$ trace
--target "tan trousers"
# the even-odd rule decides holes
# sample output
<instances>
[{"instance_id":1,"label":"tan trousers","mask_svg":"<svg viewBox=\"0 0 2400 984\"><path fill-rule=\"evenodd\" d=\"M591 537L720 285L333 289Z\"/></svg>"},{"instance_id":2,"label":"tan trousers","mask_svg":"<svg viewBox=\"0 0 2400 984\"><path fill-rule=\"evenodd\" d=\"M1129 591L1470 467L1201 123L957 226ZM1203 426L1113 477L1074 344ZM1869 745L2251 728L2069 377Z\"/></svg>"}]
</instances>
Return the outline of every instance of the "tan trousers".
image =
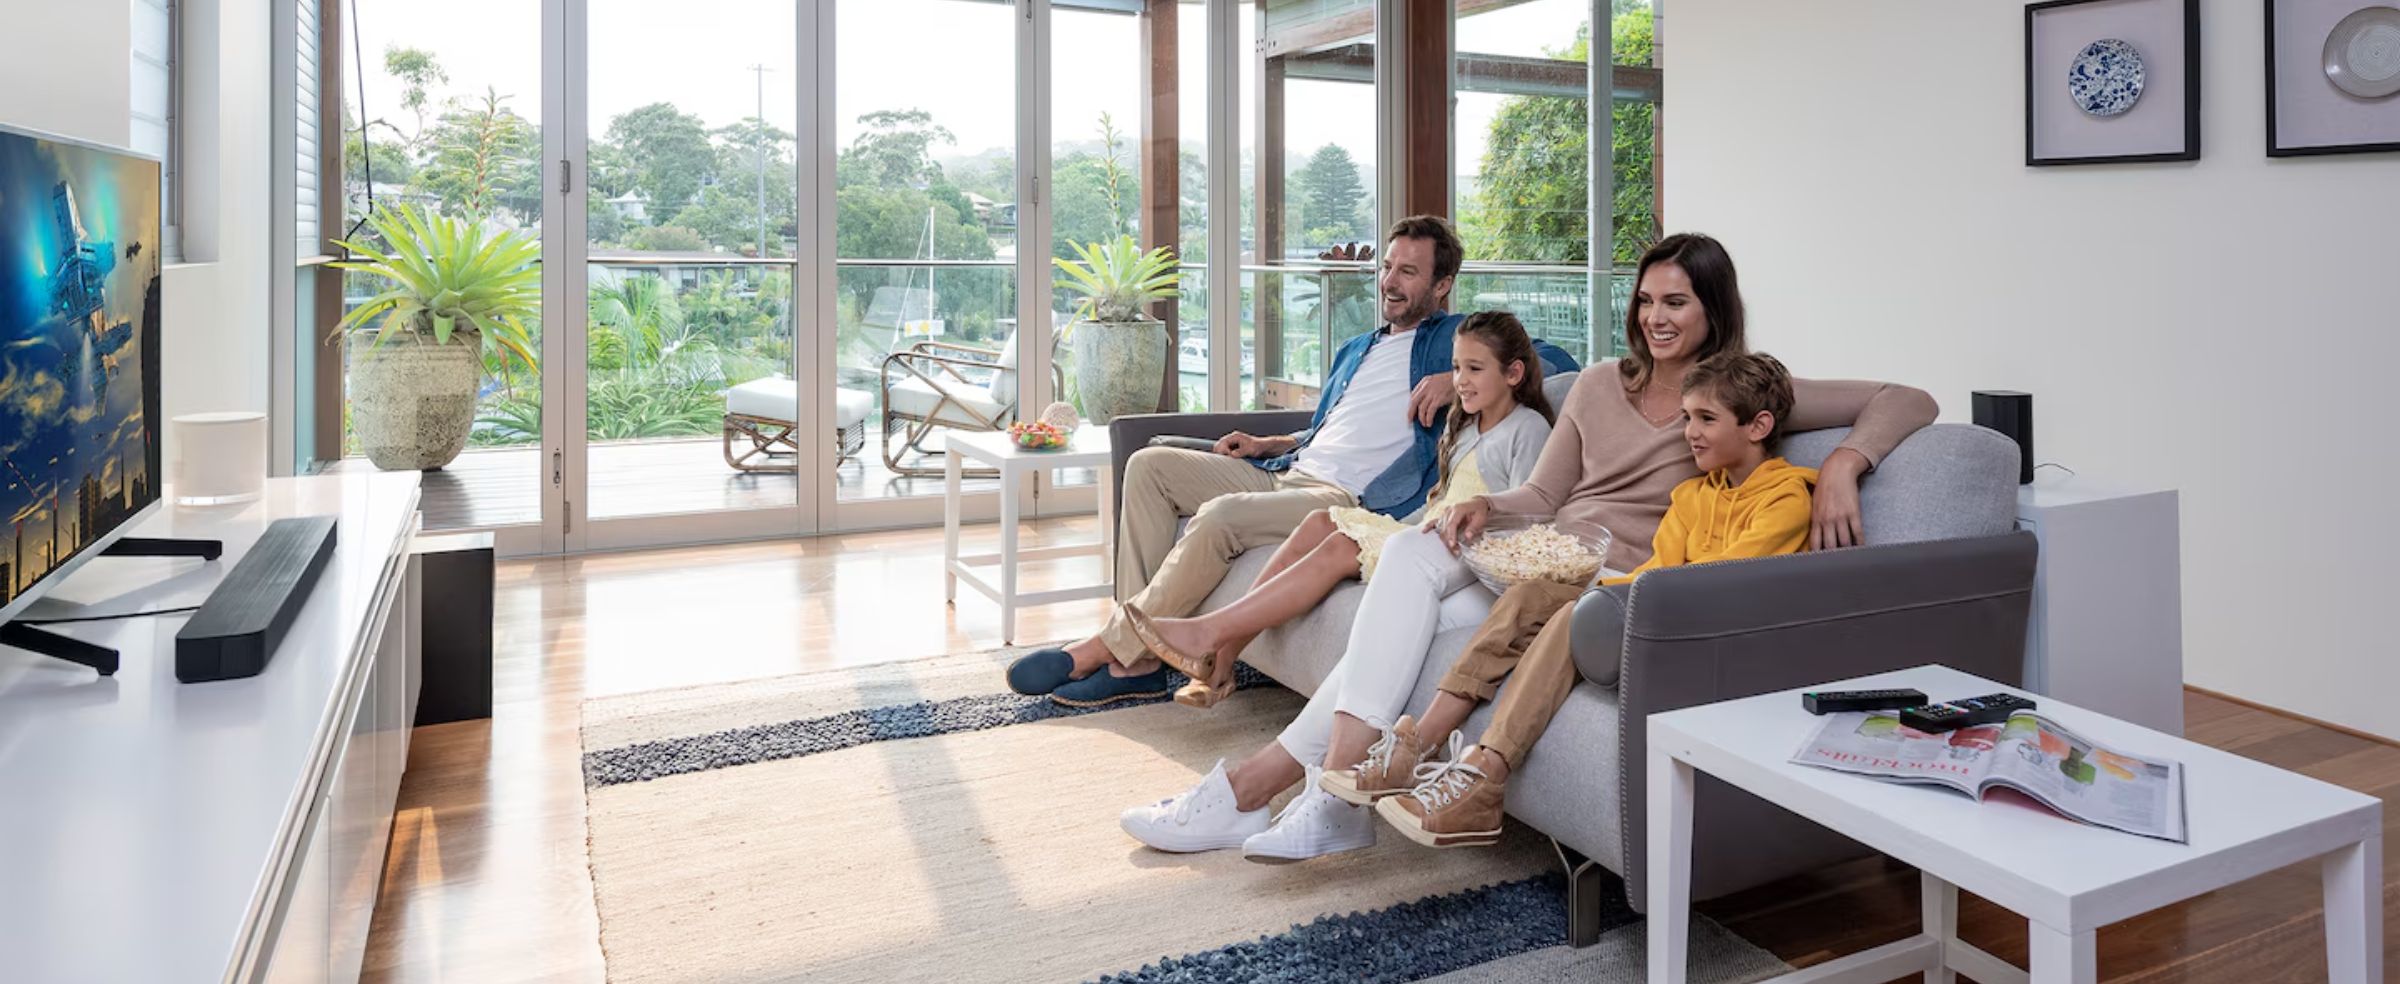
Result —
<instances>
[{"instance_id":1,"label":"tan trousers","mask_svg":"<svg viewBox=\"0 0 2400 984\"><path fill-rule=\"evenodd\" d=\"M1241 459L1199 451L1156 447L1137 451L1128 461L1120 510L1115 577L1116 596L1157 617L1190 617L1224 578L1233 560L1249 549L1281 543L1314 509L1357 504L1354 496L1337 486L1290 472L1268 473ZM1119 662L1132 666L1148 654L1118 609L1099 635ZM1178 519L1192 517L1180 540L1175 536Z\"/></svg>"},{"instance_id":2,"label":"tan trousers","mask_svg":"<svg viewBox=\"0 0 2400 984\"><path fill-rule=\"evenodd\" d=\"M1479 702L1491 699L1503 678L1511 679L1479 744L1503 758L1513 770L1523 765L1525 752L1540 738L1578 679L1571 651L1572 612L1584 588L1555 582L1531 581L1515 585L1502 595L1455 664L1438 685L1438 690Z\"/></svg>"}]
</instances>

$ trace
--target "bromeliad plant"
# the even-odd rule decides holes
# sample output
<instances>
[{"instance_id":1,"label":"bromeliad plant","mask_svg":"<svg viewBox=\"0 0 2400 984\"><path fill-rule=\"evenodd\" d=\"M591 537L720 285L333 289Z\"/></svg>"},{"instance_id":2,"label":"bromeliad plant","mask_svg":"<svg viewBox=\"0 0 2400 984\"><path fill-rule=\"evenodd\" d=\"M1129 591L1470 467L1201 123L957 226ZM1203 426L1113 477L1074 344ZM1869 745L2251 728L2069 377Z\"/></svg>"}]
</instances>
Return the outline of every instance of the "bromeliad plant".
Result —
<instances>
[{"instance_id":1,"label":"bromeliad plant","mask_svg":"<svg viewBox=\"0 0 2400 984\"><path fill-rule=\"evenodd\" d=\"M539 244L517 231L490 232L473 222L402 206L378 209L369 221L383 248L344 239L337 244L363 260L335 262L334 267L381 277L391 286L350 311L336 324L335 333L373 326L377 348L399 333L445 345L458 338L461 344L488 343L498 349L504 362L512 357L531 370L536 364L528 323L539 322Z\"/></svg>"},{"instance_id":2,"label":"bromeliad plant","mask_svg":"<svg viewBox=\"0 0 2400 984\"><path fill-rule=\"evenodd\" d=\"M1109 243L1069 244L1079 259L1056 258L1053 263L1064 273L1055 286L1083 295L1076 305L1077 319L1099 323L1124 323L1148 320L1143 310L1153 301L1177 297L1178 275L1174 253L1165 245L1143 254L1132 236L1126 234Z\"/></svg>"}]
</instances>

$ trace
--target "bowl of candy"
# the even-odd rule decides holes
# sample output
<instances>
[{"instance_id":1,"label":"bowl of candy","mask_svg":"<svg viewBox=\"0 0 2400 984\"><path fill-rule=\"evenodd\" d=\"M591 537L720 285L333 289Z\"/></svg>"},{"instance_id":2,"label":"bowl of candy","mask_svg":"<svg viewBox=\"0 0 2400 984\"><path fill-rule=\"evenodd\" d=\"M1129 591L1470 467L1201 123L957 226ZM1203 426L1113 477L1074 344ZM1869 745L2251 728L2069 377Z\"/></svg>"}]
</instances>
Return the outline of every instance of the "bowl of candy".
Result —
<instances>
[{"instance_id":1,"label":"bowl of candy","mask_svg":"<svg viewBox=\"0 0 2400 984\"><path fill-rule=\"evenodd\" d=\"M1020 447L1027 450L1044 451L1061 450L1068 446L1070 436L1069 432L1052 423L1039 421L1012 423L1008 431L1013 441Z\"/></svg>"},{"instance_id":2,"label":"bowl of candy","mask_svg":"<svg viewBox=\"0 0 2400 984\"><path fill-rule=\"evenodd\" d=\"M1497 594L1522 581L1543 580L1588 587L1600 575L1614 536L1608 529L1593 522L1533 520L1522 517L1494 516L1480 534L1465 544L1460 556L1486 587Z\"/></svg>"}]
</instances>

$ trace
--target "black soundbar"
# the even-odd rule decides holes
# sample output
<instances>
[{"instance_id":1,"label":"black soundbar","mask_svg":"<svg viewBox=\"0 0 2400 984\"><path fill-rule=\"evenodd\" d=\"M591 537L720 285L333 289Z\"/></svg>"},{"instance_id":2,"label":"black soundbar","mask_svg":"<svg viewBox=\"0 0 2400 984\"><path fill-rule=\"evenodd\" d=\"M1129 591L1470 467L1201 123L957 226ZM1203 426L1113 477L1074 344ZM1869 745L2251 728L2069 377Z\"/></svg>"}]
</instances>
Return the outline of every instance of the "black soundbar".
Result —
<instances>
[{"instance_id":1,"label":"black soundbar","mask_svg":"<svg viewBox=\"0 0 2400 984\"><path fill-rule=\"evenodd\" d=\"M216 588L176 636L176 677L185 683L243 678L262 673L332 553L335 543L336 518L330 516L277 519Z\"/></svg>"}]
</instances>

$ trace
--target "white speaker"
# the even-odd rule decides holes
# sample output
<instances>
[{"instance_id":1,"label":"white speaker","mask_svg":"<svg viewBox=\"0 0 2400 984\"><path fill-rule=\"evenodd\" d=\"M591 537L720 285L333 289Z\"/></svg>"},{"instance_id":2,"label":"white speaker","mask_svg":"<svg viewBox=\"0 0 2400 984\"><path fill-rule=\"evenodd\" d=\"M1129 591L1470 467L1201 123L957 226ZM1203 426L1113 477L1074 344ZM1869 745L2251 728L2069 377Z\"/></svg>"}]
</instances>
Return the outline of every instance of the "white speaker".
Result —
<instances>
[{"instance_id":1,"label":"white speaker","mask_svg":"<svg viewBox=\"0 0 2400 984\"><path fill-rule=\"evenodd\" d=\"M260 498L266 477L269 431L266 414L254 412L218 412L181 415L171 418L173 455L167 470L174 503L181 506L204 506L246 502Z\"/></svg>"}]
</instances>

